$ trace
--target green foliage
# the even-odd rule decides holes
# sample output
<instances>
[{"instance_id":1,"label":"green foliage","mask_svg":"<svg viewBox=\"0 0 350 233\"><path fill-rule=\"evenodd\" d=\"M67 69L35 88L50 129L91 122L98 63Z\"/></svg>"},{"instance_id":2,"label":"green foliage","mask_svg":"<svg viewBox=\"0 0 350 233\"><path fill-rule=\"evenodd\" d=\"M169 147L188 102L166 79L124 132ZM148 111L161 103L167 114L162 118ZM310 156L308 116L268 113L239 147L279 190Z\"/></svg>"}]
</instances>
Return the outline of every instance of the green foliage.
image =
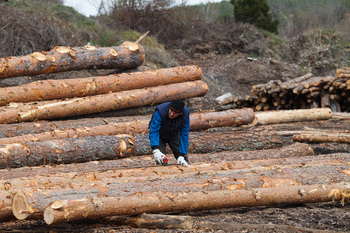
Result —
<instances>
[{"instance_id":1,"label":"green foliage","mask_svg":"<svg viewBox=\"0 0 350 233\"><path fill-rule=\"evenodd\" d=\"M234 16L237 22L242 22L252 24L260 28L278 34L278 26L279 20L273 20L270 12L270 8L266 0L231 0L231 2L234 6Z\"/></svg>"}]
</instances>

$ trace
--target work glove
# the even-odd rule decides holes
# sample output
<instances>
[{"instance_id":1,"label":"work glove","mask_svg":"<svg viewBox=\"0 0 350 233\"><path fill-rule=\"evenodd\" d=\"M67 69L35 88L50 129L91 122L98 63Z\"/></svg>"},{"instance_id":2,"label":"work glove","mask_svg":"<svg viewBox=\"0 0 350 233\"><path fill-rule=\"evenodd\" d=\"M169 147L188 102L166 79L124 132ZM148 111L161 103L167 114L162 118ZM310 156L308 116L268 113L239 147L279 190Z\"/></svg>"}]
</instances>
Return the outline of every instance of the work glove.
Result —
<instances>
[{"instance_id":1,"label":"work glove","mask_svg":"<svg viewBox=\"0 0 350 233\"><path fill-rule=\"evenodd\" d=\"M187 167L188 165L188 163L186 162L184 157L183 156L179 156L177 160L178 164L181 164L179 165Z\"/></svg>"},{"instance_id":2,"label":"work glove","mask_svg":"<svg viewBox=\"0 0 350 233\"><path fill-rule=\"evenodd\" d=\"M153 150L154 159L155 159L157 164L167 164L169 160L168 159L159 149L154 149L156 150Z\"/></svg>"}]
</instances>

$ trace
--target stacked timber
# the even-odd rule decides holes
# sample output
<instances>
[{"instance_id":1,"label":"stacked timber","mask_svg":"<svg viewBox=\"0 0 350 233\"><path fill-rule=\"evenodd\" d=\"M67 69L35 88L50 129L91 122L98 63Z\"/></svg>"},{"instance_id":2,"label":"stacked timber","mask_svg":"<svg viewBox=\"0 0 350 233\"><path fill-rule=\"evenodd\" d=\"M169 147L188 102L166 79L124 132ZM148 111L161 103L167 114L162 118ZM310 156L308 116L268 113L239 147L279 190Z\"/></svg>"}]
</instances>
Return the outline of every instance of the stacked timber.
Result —
<instances>
[{"instance_id":1,"label":"stacked timber","mask_svg":"<svg viewBox=\"0 0 350 233\"><path fill-rule=\"evenodd\" d=\"M302 109L324 107L330 108L335 112L350 112L350 98L349 94L350 86L350 68L346 67L343 67L339 69L338 68L336 77L331 76L323 77L315 77L313 74L309 73L291 80L283 82L279 80L272 80L265 84L253 85L251 91L253 96L235 97L230 93L220 96L216 99L223 109L236 108L242 108L247 107L252 108L256 111L261 111L285 109Z\"/></svg>"}]
</instances>

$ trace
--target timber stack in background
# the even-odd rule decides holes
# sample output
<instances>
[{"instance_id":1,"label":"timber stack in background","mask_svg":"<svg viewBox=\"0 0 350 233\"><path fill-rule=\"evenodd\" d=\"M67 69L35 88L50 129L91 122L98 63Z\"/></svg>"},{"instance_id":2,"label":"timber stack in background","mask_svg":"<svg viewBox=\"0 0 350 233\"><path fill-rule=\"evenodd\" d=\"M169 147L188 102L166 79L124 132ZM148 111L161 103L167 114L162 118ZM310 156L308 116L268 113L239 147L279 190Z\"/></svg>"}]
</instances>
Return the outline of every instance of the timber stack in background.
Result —
<instances>
[{"instance_id":1,"label":"timber stack in background","mask_svg":"<svg viewBox=\"0 0 350 233\"><path fill-rule=\"evenodd\" d=\"M350 67L343 67L337 70L337 76L315 77L311 72L300 77L283 82L279 80L272 80L265 84L260 84L252 86L251 92L254 95L241 97L234 96L230 93L226 93L215 100L220 104L222 109L238 108L252 108L256 111L261 111L287 109L296 109L319 108L328 107L334 112L350 112Z\"/></svg>"}]
</instances>

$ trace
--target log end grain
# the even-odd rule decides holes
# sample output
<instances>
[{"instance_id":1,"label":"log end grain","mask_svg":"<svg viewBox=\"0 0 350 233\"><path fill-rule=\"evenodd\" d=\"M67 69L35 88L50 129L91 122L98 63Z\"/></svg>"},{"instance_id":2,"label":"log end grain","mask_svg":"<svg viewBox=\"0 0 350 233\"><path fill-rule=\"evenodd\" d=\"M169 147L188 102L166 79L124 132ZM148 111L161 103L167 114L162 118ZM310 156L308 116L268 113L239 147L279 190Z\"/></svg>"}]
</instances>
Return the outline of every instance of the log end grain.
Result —
<instances>
[{"instance_id":1,"label":"log end grain","mask_svg":"<svg viewBox=\"0 0 350 233\"><path fill-rule=\"evenodd\" d=\"M44 221L49 225L51 225L54 221L54 217L53 210L51 206L50 206L46 208L44 212Z\"/></svg>"},{"instance_id":2,"label":"log end grain","mask_svg":"<svg viewBox=\"0 0 350 233\"><path fill-rule=\"evenodd\" d=\"M25 195L22 191L17 191L13 198L12 208L13 214L17 219L22 220L26 219L30 214L32 209L30 205L29 204L27 197Z\"/></svg>"}]
</instances>

